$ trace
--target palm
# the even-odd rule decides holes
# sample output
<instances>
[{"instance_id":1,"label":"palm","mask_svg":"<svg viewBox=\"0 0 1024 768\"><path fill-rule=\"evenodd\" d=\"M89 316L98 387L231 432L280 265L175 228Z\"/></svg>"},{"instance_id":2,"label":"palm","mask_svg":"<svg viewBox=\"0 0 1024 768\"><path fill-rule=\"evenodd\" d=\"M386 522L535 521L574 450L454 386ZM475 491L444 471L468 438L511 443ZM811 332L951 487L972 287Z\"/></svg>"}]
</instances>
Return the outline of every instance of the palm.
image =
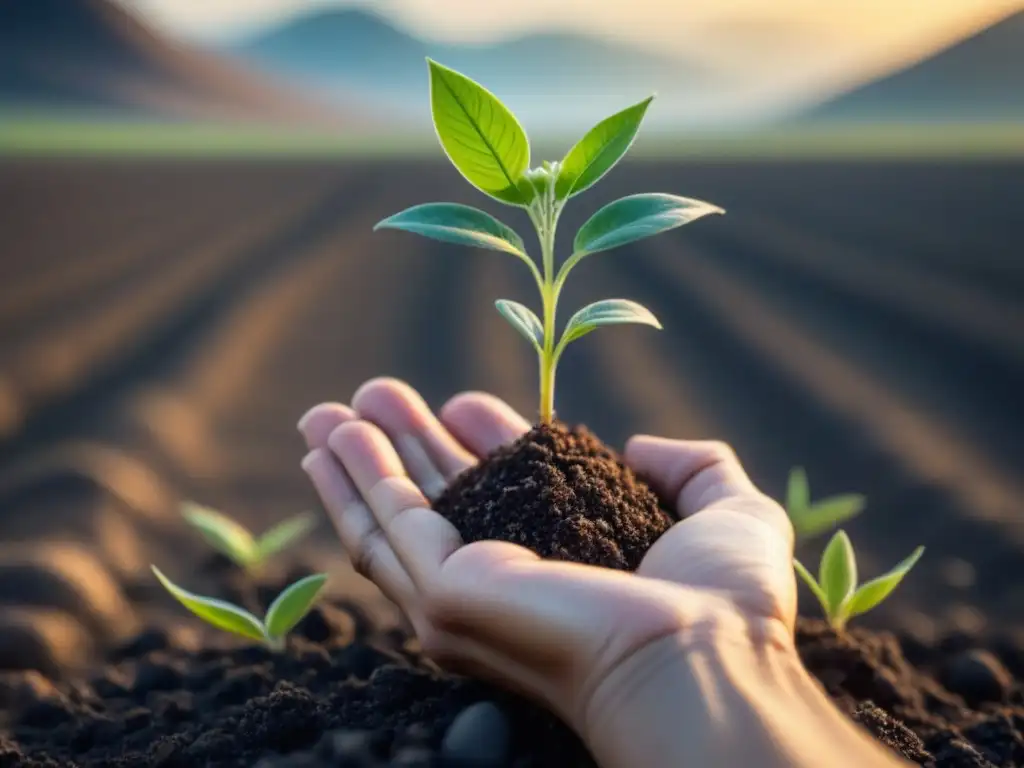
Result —
<instances>
[{"instance_id":1,"label":"palm","mask_svg":"<svg viewBox=\"0 0 1024 768\"><path fill-rule=\"evenodd\" d=\"M729 597L742 610L759 618L776 618L792 628L795 613L796 587L790 563L789 544L757 518L731 509L718 509L701 512L676 524L658 540L645 557L638 570L639 575L700 589L709 589Z\"/></svg>"}]
</instances>

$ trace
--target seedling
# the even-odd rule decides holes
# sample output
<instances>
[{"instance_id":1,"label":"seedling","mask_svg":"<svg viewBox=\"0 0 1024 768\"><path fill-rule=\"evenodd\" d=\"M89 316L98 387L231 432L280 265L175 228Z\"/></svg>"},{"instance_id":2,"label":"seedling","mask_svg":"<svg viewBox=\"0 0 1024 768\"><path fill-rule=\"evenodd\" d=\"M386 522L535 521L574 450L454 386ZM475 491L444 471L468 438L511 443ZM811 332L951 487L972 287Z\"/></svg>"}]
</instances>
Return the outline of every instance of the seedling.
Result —
<instances>
[{"instance_id":1,"label":"seedling","mask_svg":"<svg viewBox=\"0 0 1024 768\"><path fill-rule=\"evenodd\" d=\"M865 496L857 494L846 494L833 496L811 503L808 480L805 470L801 467L794 467L789 474L786 502L786 509L798 538L809 538L823 533L860 514L866 503Z\"/></svg>"},{"instance_id":2,"label":"seedling","mask_svg":"<svg viewBox=\"0 0 1024 768\"><path fill-rule=\"evenodd\" d=\"M378 223L375 228L404 230L446 242L489 249L514 255L527 265L541 294L541 317L522 304L504 298L496 302L497 309L510 324L531 343L538 356L540 376L540 421L549 424L554 416L554 388L556 368L567 345L601 326L630 323L661 327L654 315L638 303L623 299L602 300L582 308L570 318L556 341L556 313L559 296L571 270L588 256L665 232L709 214L725 212L720 208L707 202L665 194L638 194L619 199L598 210L576 233L572 253L555 272L555 237L559 216L570 199L595 185L629 150L653 96L598 123L558 162L545 162L531 169L528 136L510 110L494 95L468 77L428 59L432 116L438 138L450 161L473 186L501 203L525 209L536 231L540 246L540 267L528 254L522 238L516 232L484 211L455 203L430 203L407 209Z\"/></svg>"},{"instance_id":3,"label":"seedling","mask_svg":"<svg viewBox=\"0 0 1024 768\"><path fill-rule=\"evenodd\" d=\"M843 630L849 619L867 612L883 602L894 590L923 554L924 546L917 547L912 554L887 573L857 587L857 567L853 547L845 531L839 530L833 536L822 554L817 581L799 561L794 560L795 570L819 600L829 624L837 631Z\"/></svg>"},{"instance_id":4,"label":"seedling","mask_svg":"<svg viewBox=\"0 0 1024 768\"><path fill-rule=\"evenodd\" d=\"M217 511L192 503L184 503L182 513L186 520L197 529L208 543L242 568L252 571L258 570L269 558L290 546L309 533L316 524L316 517L311 513L302 513L277 524L258 537L254 536L249 530L236 521Z\"/></svg>"},{"instance_id":5,"label":"seedling","mask_svg":"<svg viewBox=\"0 0 1024 768\"><path fill-rule=\"evenodd\" d=\"M273 650L283 650L285 637L311 609L327 579L327 574L315 574L299 580L282 591L269 607L263 621L249 612L226 601L194 594L176 585L155 566L151 566L154 573L163 586L186 608L201 619L218 628L265 644Z\"/></svg>"}]
</instances>

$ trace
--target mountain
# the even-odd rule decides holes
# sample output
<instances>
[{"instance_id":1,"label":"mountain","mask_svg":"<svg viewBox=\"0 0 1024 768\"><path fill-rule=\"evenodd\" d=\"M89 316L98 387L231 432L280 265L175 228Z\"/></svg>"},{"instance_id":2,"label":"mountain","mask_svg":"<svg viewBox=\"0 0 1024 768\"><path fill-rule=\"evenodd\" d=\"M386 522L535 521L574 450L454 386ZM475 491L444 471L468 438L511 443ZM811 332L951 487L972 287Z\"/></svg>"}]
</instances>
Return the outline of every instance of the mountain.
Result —
<instances>
[{"instance_id":1,"label":"mountain","mask_svg":"<svg viewBox=\"0 0 1024 768\"><path fill-rule=\"evenodd\" d=\"M569 96L607 102L608 108L621 108L656 91L661 95L683 93L708 86L712 76L700 67L673 57L651 53L633 46L578 34L536 34L487 45L453 44L425 41L409 34L374 13L356 9L328 9L304 14L231 45L231 52L269 72L313 86L328 94L342 88L376 105L412 117L423 117L428 72L423 58L429 56L472 77L500 95L523 119L544 121L565 113L556 107Z\"/></svg>"},{"instance_id":2,"label":"mountain","mask_svg":"<svg viewBox=\"0 0 1024 768\"><path fill-rule=\"evenodd\" d=\"M1024 11L1020 11L912 65L842 94L816 106L803 115L803 119L817 122L840 121L916 121L935 120L964 122L1024 119Z\"/></svg>"},{"instance_id":3,"label":"mountain","mask_svg":"<svg viewBox=\"0 0 1024 768\"><path fill-rule=\"evenodd\" d=\"M335 123L342 120L334 110L290 93L286 88L272 84L264 77L207 52L181 47L162 39L127 11L107 0L0 0L0 107L47 109L74 109L133 116L311 123Z\"/></svg>"}]
</instances>

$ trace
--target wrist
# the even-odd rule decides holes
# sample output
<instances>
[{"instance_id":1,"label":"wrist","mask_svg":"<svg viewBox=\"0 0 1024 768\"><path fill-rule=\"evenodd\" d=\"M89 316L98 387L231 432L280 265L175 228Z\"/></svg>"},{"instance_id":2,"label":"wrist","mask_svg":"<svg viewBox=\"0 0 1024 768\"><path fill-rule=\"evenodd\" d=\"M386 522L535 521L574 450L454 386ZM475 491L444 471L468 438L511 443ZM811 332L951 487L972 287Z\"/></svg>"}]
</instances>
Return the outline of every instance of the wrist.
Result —
<instances>
[{"instance_id":1,"label":"wrist","mask_svg":"<svg viewBox=\"0 0 1024 768\"><path fill-rule=\"evenodd\" d=\"M759 618L754 621L737 611L732 601L699 594L685 612L686 619L675 631L653 639L617 664L595 688L580 711L576 729L603 768L661 766L672 764L668 758L685 758L694 765L719 764L690 735L698 733L708 734L714 703L707 694L706 674L722 668L722 659L780 657L797 659L790 632L779 620ZM678 751L681 745L687 749L685 755Z\"/></svg>"},{"instance_id":2,"label":"wrist","mask_svg":"<svg viewBox=\"0 0 1024 768\"><path fill-rule=\"evenodd\" d=\"M608 675L584 709L578 730L602 768L662 768L668 765L818 766L824 761L835 768L902 765L838 711L804 669L795 650L790 630L779 620L747 617L730 607L711 604L685 626L640 648Z\"/></svg>"}]
</instances>

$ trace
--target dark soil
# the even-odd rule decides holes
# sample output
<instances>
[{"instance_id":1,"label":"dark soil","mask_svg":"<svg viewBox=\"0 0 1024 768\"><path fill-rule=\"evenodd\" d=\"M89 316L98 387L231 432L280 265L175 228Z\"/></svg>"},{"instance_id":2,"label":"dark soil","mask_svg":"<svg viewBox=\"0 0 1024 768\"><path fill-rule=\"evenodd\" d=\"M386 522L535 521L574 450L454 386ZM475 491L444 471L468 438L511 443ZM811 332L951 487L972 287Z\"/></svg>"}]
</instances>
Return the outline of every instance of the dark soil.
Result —
<instances>
[{"instance_id":1,"label":"dark soil","mask_svg":"<svg viewBox=\"0 0 1024 768\"><path fill-rule=\"evenodd\" d=\"M435 509L453 522L466 542L495 539L521 544L548 558L572 561L634 571L649 548L673 522L652 491L600 441L582 426L571 429L558 425L536 427L513 444L499 450L486 461L462 474L435 504Z\"/></svg>"},{"instance_id":2,"label":"dark soil","mask_svg":"<svg viewBox=\"0 0 1024 768\"><path fill-rule=\"evenodd\" d=\"M0 768L11 766L260 766L348 766L581 767L593 764L575 736L552 716L524 700L484 684L445 674L420 655L415 641L402 631L376 625L357 604L325 601L302 622L281 654L218 637L218 645L197 647L170 624L153 624L116 650L90 678L55 682L34 671L0 675ZM920 764L941 767L1024 766L1024 642L952 635L935 644L858 629L839 636L818 621L801 619L796 642L807 665L842 709L899 753ZM585 430L538 429L459 479L438 506L469 539L498 538L529 545L546 556L631 569L671 521L651 492ZM251 584L221 564L207 571L220 575L223 596L264 607L282 584Z\"/></svg>"}]
</instances>

